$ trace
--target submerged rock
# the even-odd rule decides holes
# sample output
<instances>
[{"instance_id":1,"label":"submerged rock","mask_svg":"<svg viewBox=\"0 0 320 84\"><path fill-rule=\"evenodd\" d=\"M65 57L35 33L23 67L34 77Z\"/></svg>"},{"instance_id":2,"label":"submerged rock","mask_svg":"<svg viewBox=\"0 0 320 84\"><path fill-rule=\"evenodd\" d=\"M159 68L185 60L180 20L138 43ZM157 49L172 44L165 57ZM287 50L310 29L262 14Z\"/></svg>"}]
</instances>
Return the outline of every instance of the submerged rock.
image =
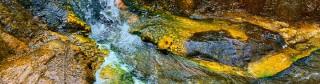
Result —
<instances>
[{"instance_id":1,"label":"submerged rock","mask_svg":"<svg viewBox=\"0 0 320 84\"><path fill-rule=\"evenodd\" d=\"M128 84L133 83L132 75L128 72L120 68L120 65L115 64L115 66L108 65L108 66L103 67L100 73L100 78L105 79L106 79L108 83L113 84Z\"/></svg>"}]
</instances>

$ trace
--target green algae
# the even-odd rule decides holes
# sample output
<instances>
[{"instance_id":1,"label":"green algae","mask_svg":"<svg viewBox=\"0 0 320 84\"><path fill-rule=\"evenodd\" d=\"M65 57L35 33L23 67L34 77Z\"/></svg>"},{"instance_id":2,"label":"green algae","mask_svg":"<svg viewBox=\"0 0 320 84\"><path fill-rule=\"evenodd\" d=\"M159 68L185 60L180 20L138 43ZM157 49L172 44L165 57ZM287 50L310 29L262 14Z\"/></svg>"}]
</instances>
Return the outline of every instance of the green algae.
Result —
<instances>
[{"instance_id":1,"label":"green algae","mask_svg":"<svg viewBox=\"0 0 320 84\"><path fill-rule=\"evenodd\" d=\"M230 34L231 38L238 39L243 42L246 42L249 37L244 31L238 28L243 24L242 22L238 23L230 23L224 20L220 21L205 21L191 20L187 18L181 17L159 12L156 16L150 18L143 18L132 24L131 33L139 33L142 39L146 41L150 41L157 44L158 48L162 50L166 50L176 55L184 57L186 56L185 42L194 34L198 32L215 31L225 31ZM193 60L197 62L201 66L206 67L215 72L226 73L248 77L257 78L261 78L273 76L291 66L292 63L297 60L310 55L311 52L316 50L320 48L320 43L316 42L317 34L316 37L308 36L307 40L310 39L310 42L302 43L298 43L295 45L289 44L289 47L276 52L268 54L264 57L253 62L249 63L249 66L244 68L234 67L211 61L206 61L197 59ZM254 22L259 26L268 30L271 29L264 25L274 26L266 22L262 24L261 22ZM285 32L279 32L279 30L273 29L274 32L279 33L282 35L288 34ZM286 35L285 39L286 43L289 38ZM280 61L284 59L288 59L287 61ZM298 48L307 48L301 51L302 50ZM295 30L293 27L289 30ZM293 36L288 36L290 37L295 37ZM291 47L295 46L295 48Z\"/></svg>"},{"instance_id":2,"label":"green algae","mask_svg":"<svg viewBox=\"0 0 320 84\"><path fill-rule=\"evenodd\" d=\"M131 84L133 83L132 74L128 72L127 71L122 69L120 65L116 64L112 64L114 65L108 65L102 68L101 72L100 73L100 77L107 80L109 82L107 83L114 84Z\"/></svg>"}]
</instances>

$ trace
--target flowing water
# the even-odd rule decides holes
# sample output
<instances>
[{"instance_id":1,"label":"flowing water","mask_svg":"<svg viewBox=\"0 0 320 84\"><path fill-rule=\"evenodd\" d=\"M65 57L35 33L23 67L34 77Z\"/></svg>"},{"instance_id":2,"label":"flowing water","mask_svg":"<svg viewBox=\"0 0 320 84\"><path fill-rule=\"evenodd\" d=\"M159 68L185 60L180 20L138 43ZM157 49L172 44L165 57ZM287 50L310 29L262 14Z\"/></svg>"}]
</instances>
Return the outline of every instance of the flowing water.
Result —
<instances>
[{"instance_id":1,"label":"flowing water","mask_svg":"<svg viewBox=\"0 0 320 84\"><path fill-rule=\"evenodd\" d=\"M130 25L123 20L120 16L121 10L116 6L119 0L80 0L78 1L71 1L71 5L72 5L75 12L77 14L87 22L91 27L92 33L90 37L96 40L100 48L105 48L110 50L110 54L105 58L105 62L102 64L100 69L96 73L96 79L95 84L107 83L108 80L101 78L100 75L101 69L106 66L115 66L120 65L120 68L124 70L132 75L133 82L138 84L143 83L173 83L177 82L196 83L193 81L204 81L212 83L221 82L228 82L239 83L239 81L245 83L249 81L250 82L264 83L265 82L269 83L275 80L280 81L286 80L281 75L291 71L287 70L280 74L280 76L274 78L260 79L254 81L249 78L234 76L223 74L217 74L210 71L204 68L198 66L194 63L174 55L157 50L157 48L154 44L142 41L139 36L135 35L129 33ZM300 66L295 64L291 70L295 70L295 68ZM319 77L319 73L314 73L315 78ZM282 80L278 80L277 78L284 79ZM304 77L300 75L296 77ZM301 74L305 74L303 71ZM313 59L311 58L305 58L308 59Z\"/></svg>"},{"instance_id":2,"label":"flowing water","mask_svg":"<svg viewBox=\"0 0 320 84\"><path fill-rule=\"evenodd\" d=\"M180 80L186 77L205 75L205 72L199 71L203 68L198 67L193 63L171 55L172 54L164 54L156 48L155 44L143 42L137 35L133 35L129 33L129 25L120 19L120 10L116 6L115 1L111 0L89 0L87 1L81 1L77 3L72 3L77 9L76 13L80 14L80 17L85 18L85 21L90 25L92 29L92 34L89 36L97 41L101 48L106 48L110 50L109 56L105 58L105 62L100 66L103 67L109 65L120 65L122 69L128 72L132 72L134 81L136 83L149 83L156 82L161 79L168 79L173 80L178 79ZM97 84L106 82L106 80L100 78L101 67L96 73L96 82Z\"/></svg>"},{"instance_id":3,"label":"flowing water","mask_svg":"<svg viewBox=\"0 0 320 84\"><path fill-rule=\"evenodd\" d=\"M100 48L105 48L109 50L110 50L110 55L104 58L105 62L99 67L101 67L96 73L96 80L95 84L107 83L107 80L100 78L100 73L102 68L109 65L110 66L120 65L120 68L128 72L130 72L132 68L122 62L121 58L121 53L116 52L111 48L113 45L118 47L125 52L133 52L137 50L132 46L141 46L142 42L138 36L133 35L129 34L128 29L129 31L129 25L121 20L120 17L120 11L116 5L118 2L111 0L93 0L91 1L89 0L88 3L83 3L84 5L82 6L89 6L91 7L84 7L88 9L85 9L81 10L84 14L85 21L90 25L92 29L91 29L93 33L89 36L94 39L98 42ZM138 80L137 79L137 78L133 78L135 83L138 83L142 81ZM97 9L94 8L99 8Z\"/></svg>"}]
</instances>

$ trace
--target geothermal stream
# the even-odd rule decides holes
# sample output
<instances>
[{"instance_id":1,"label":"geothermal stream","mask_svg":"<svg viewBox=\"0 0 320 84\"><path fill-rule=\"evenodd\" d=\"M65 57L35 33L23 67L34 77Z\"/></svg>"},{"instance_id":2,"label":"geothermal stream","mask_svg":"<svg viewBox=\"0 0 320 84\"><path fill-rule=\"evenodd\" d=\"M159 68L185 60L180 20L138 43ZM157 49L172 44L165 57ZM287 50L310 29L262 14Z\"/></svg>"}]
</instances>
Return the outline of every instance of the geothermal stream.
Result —
<instances>
[{"instance_id":1,"label":"geothermal stream","mask_svg":"<svg viewBox=\"0 0 320 84\"><path fill-rule=\"evenodd\" d=\"M85 21L91 26L92 33L89 37L96 40L100 48L105 48L110 50L109 56L106 56L104 63L100 67L96 73L96 79L95 84L108 83L108 80L99 77L101 73L102 68L106 66L110 66L114 68L120 65L120 68L131 74L135 74L132 77L133 82L138 84L145 83L157 83L159 76L159 74L165 74L164 78L168 78L166 76L181 78L189 77L193 75L204 75L195 64L179 58L170 54L164 54L158 50L154 44L145 42L142 41L139 36L135 35L129 33L129 24L124 21L121 21L120 14L120 9L116 6L118 2L111 0L90 0L89 1L85 1L79 3L80 8L77 8L83 13ZM166 70L179 70L179 72L172 73ZM157 64L159 66L153 66Z\"/></svg>"},{"instance_id":2,"label":"geothermal stream","mask_svg":"<svg viewBox=\"0 0 320 84\"><path fill-rule=\"evenodd\" d=\"M124 49L129 52L134 50L136 49L131 46L134 45L138 45L142 44L142 42L139 37L134 35L130 34L128 30L130 28L128 24L120 20L120 11L116 4L118 0L112 1L114 0L99 0L101 6L103 6L103 7L100 11L101 16L100 17L105 19L95 20L91 18L90 17L93 11L90 11L86 12L86 17L87 21L91 21L93 22L89 22L93 33L89 36L97 41L100 48L105 48L109 50L110 50L109 56L105 56L103 64L100 67L95 74L96 75L96 79L95 84L100 84L107 83L108 81L104 79L100 78L100 73L102 68L106 66L111 66L120 65L120 68L128 72L130 72L131 68L127 65L122 62L121 58L119 58L120 53L116 52L111 49L111 45L115 45ZM133 78L135 83L140 83L141 81L136 78ZM106 21L108 22L103 22Z\"/></svg>"},{"instance_id":3,"label":"geothermal stream","mask_svg":"<svg viewBox=\"0 0 320 84\"><path fill-rule=\"evenodd\" d=\"M0 84L50 84L54 83L81 84L301 84L319 84L320 80L320 0L1 0L0 5Z\"/></svg>"},{"instance_id":4,"label":"geothermal stream","mask_svg":"<svg viewBox=\"0 0 320 84\"><path fill-rule=\"evenodd\" d=\"M243 77L241 77L219 74L213 73L187 60L180 58L169 53L164 53L158 50L157 49L156 45L147 42L143 42L138 35L134 35L129 33L130 25L120 18L120 14L121 10L117 6L118 0L80 0L77 4L78 8L74 8L81 12L80 17L84 19L86 23L90 25L92 34L91 32L90 38L95 39L101 49L107 49L110 51L109 56L106 56L103 63L100 67L95 74L96 78L95 84L110 83L108 79L101 78L101 73L102 69L106 66L110 66L115 69L118 65L123 70L127 72L132 75L132 80L135 84L148 83L158 83L162 80L170 81L171 80L181 80L186 81L191 84L193 80L192 77L201 77L194 80L205 80L216 81L229 81L236 82L240 81L244 82L253 80ZM286 72L295 71L298 65L293 65L292 68L282 72ZM257 82L271 81L268 79L259 79L255 81ZM286 75L286 73L281 73L277 76L284 77L281 75ZM297 75L305 73L305 72L296 71L300 74L295 74ZM75 5L74 1L72 4ZM318 73L315 74L318 76ZM207 74L210 73L210 75Z\"/></svg>"}]
</instances>

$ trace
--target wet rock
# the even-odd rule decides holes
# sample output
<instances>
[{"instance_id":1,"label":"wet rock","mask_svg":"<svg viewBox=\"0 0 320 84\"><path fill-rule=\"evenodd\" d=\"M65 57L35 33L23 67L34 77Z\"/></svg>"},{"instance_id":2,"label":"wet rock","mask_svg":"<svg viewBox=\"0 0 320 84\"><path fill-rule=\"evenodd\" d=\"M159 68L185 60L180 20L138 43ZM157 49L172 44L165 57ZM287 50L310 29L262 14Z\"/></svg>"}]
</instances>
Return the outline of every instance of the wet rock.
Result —
<instances>
[{"instance_id":1,"label":"wet rock","mask_svg":"<svg viewBox=\"0 0 320 84\"><path fill-rule=\"evenodd\" d=\"M154 12L166 10L172 10L170 11L176 14L180 14L189 11L189 12L193 11L192 9L194 5L195 4L191 4L196 0L156 0L152 1L146 0L123 0L123 2L127 7L128 10L135 13L139 15L153 15ZM182 8L185 9L187 10L182 10ZM186 5L187 4L189 5Z\"/></svg>"},{"instance_id":2,"label":"wet rock","mask_svg":"<svg viewBox=\"0 0 320 84\"><path fill-rule=\"evenodd\" d=\"M74 82L83 83L89 82L91 81L93 76L89 76L92 75L91 71L86 67L85 63L80 60L76 57L81 57L81 55L79 51L78 51L73 47L74 45L69 44L66 42L59 40L53 40L43 44L39 49L33 50L33 52L20 55L13 56L9 58L5 59L1 62L2 67L1 68L1 75L0 73L2 83L35 83L39 82L48 83L52 82L55 83L76 83Z\"/></svg>"},{"instance_id":3,"label":"wet rock","mask_svg":"<svg viewBox=\"0 0 320 84\"><path fill-rule=\"evenodd\" d=\"M257 25L265 29L281 34L283 37L286 43L290 45L291 44L295 44L300 42L307 41L307 39L311 39L314 37L319 35L319 26L317 22L311 21L301 21L293 23L289 23L278 21L274 19L266 18L265 17L253 16L249 14L243 13L231 13L227 15L227 16L231 18L231 20L238 22L247 22L252 24Z\"/></svg>"},{"instance_id":4,"label":"wet rock","mask_svg":"<svg viewBox=\"0 0 320 84\"><path fill-rule=\"evenodd\" d=\"M39 31L47 29L46 24L40 21L39 19L35 18L29 13L19 4L14 0L12 1L1 1L0 4L1 13L0 14L1 23L0 27L1 25L3 31L8 33L11 35L12 35L23 42L27 42L35 36L38 35Z\"/></svg>"},{"instance_id":5,"label":"wet rock","mask_svg":"<svg viewBox=\"0 0 320 84\"><path fill-rule=\"evenodd\" d=\"M217 61L221 63L226 64L232 66L237 66L241 67L245 66L250 62L257 60L261 58L265 55L279 51L283 47L279 44L286 44L281 40L283 40L280 35L267 30L261 30L263 29L256 26L244 26L243 29L245 29L247 35L251 36L247 42L243 42L236 39L231 38L228 33L227 33L223 31L216 31L203 32L195 33L189 40L186 44L186 46L188 50L188 56L192 57L193 58L198 58L206 60Z\"/></svg>"},{"instance_id":6,"label":"wet rock","mask_svg":"<svg viewBox=\"0 0 320 84\"><path fill-rule=\"evenodd\" d=\"M30 43L32 50L27 53L14 55L6 58L1 61L1 66L0 73L2 83L35 83L39 82L46 83L88 83L93 82L94 78L93 72L98 69L100 64L104 60L98 60L99 56L101 57L102 52L97 49L97 47L94 47L83 45L85 43L78 43L77 46L71 43L69 39L64 39L68 37L59 37L63 35L60 35L53 32L47 32L51 34L43 37L39 37L40 41L34 41L34 40ZM29 74L28 76L24 76L25 74ZM98 55L98 58L93 56ZM26 71L21 72L21 69ZM95 44L89 43L93 46ZM88 49L83 49L85 47ZM108 53L104 53L104 55Z\"/></svg>"},{"instance_id":7,"label":"wet rock","mask_svg":"<svg viewBox=\"0 0 320 84\"><path fill-rule=\"evenodd\" d=\"M131 0L125 0L125 2L129 2L125 5L134 6L130 8L136 8L136 10L146 10L150 9L157 10L168 11L176 15L187 16L187 17L192 16L195 14L199 14L207 17L204 19L213 19L220 18L227 12L247 12L251 14L256 15L265 16L278 19L283 21L287 21L292 22L299 20L319 20L320 8L319 10L320 2L317 0L276 0L278 1L272 0L266 0L262 1L252 0L165 0L159 1ZM155 12L153 11L147 11L153 13ZM138 2L136 3L129 3L131 2ZM162 3L169 3L167 4L160 4Z\"/></svg>"},{"instance_id":8,"label":"wet rock","mask_svg":"<svg viewBox=\"0 0 320 84\"><path fill-rule=\"evenodd\" d=\"M319 74L320 71L318 70L319 66L319 51L315 51L308 57L304 58L300 60L299 60L290 66L291 67L287 69L278 74L273 77L260 79L255 81L255 83L300 83L302 82L307 83L316 83L320 81L318 80L320 75Z\"/></svg>"},{"instance_id":9,"label":"wet rock","mask_svg":"<svg viewBox=\"0 0 320 84\"><path fill-rule=\"evenodd\" d=\"M103 58L109 54L109 50L105 49L99 49L99 47L94 40L83 36L84 35L71 34L73 35L67 36L69 37L71 42L75 44L75 45L80 48L79 49L81 52L82 50L84 55L85 56L81 57L81 61L82 59L87 65L89 69L91 69L92 72L96 72L100 67L100 66L104 60Z\"/></svg>"},{"instance_id":10,"label":"wet rock","mask_svg":"<svg viewBox=\"0 0 320 84\"><path fill-rule=\"evenodd\" d=\"M134 28L130 32L140 32L143 40L154 42L157 44L159 49L163 50L167 50L176 54L183 56L193 57L197 58L197 57L213 61L218 61L225 64L232 65L241 66L245 66L249 62L259 59L263 56L267 54L275 52L281 49L285 44L282 37L278 34L274 32L266 30L257 26L250 24L234 24L220 21L212 22L203 22L190 20L185 18L177 17L171 17L169 20L156 18L150 21L150 25L148 19L143 25L139 25L139 22L133 25ZM164 22L152 23L154 21L162 21ZM176 21L171 23L171 20ZM145 27L147 28L140 28Z\"/></svg>"},{"instance_id":11,"label":"wet rock","mask_svg":"<svg viewBox=\"0 0 320 84\"><path fill-rule=\"evenodd\" d=\"M0 57L1 55L0 59L1 61L4 57L5 59L5 56L7 56L13 53L11 50L13 50L7 46L3 41L0 41L0 48L4 50L1 50L0 53Z\"/></svg>"},{"instance_id":12,"label":"wet rock","mask_svg":"<svg viewBox=\"0 0 320 84\"><path fill-rule=\"evenodd\" d=\"M228 24L228 23L220 21L212 22L205 22L195 21L185 18L176 16L164 15L164 17L155 17L152 19L140 20L133 24L133 28L129 31L132 33L140 33L143 40L150 41L156 43L159 47L160 49L167 50L179 55L185 55L187 54L187 50L184 46L186 41L194 34L199 32L214 31L221 31L223 30L228 32L232 38L237 38L242 41L244 41L248 40L248 38L244 31L239 28L239 25Z\"/></svg>"},{"instance_id":13,"label":"wet rock","mask_svg":"<svg viewBox=\"0 0 320 84\"><path fill-rule=\"evenodd\" d=\"M179 56L187 57L188 52L191 52L193 51L188 51L188 50L186 46L189 46L185 43L187 43L188 39L192 37L194 33L195 34L200 32L213 31L225 31L229 33L231 38L237 38L241 40L241 41L245 41L249 39L248 38L244 31L242 31L239 27L239 25L230 25L226 23L217 21L218 22L205 22L195 21L180 17L174 17L176 16L170 17L171 16L166 17L166 15L164 18L160 16L159 18L155 18L148 20L143 20L144 24L140 24L139 21L136 22L131 30L132 33L139 32L140 32L141 36L142 39L148 41L158 44L159 49L164 49L169 51ZM218 63L217 64L222 66L217 66L217 68L211 68L209 69L214 69L213 71L218 73L225 72L229 73L231 71L229 70L220 70L219 68L223 69L225 68L229 68L229 66L224 66ZM200 62L200 65L207 66L202 64L209 64L206 62L201 61L197 61L195 62ZM234 72L237 74L242 74L240 73ZM154 21L158 22L156 23L152 22Z\"/></svg>"},{"instance_id":14,"label":"wet rock","mask_svg":"<svg viewBox=\"0 0 320 84\"><path fill-rule=\"evenodd\" d=\"M291 57L283 54L277 54L275 55L271 55L267 56L262 59L261 60L250 63L248 69L249 73L252 73L254 76L259 77L269 77L274 75L289 67L292 63L293 62L292 58L289 58Z\"/></svg>"},{"instance_id":15,"label":"wet rock","mask_svg":"<svg viewBox=\"0 0 320 84\"><path fill-rule=\"evenodd\" d=\"M7 57L1 61L0 65L2 66L0 70L1 82L4 83L35 83L39 82L44 83L88 83L93 82L94 78L94 72L98 69L100 64L104 60L97 60L108 53L103 53L103 51L98 49L96 45L88 40L84 39L80 37L76 38L70 38L54 32L50 32L44 31L43 35L38 36L29 43L31 50L26 53L19 54L15 53ZM21 69L26 71L21 72ZM25 76L26 73L29 76ZM80 42L77 40L82 40Z\"/></svg>"},{"instance_id":16,"label":"wet rock","mask_svg":"<svg viewBox=\"0 0 320 84\"><path fill-rule=\"evenodd\" d=\"M33 18L33 15L28 12L15 0L11 1L0 1L0 7L1 11L0 16L1 20L0 21L0 48L3 49L0 53L0 67L0 82L3 83L85 83L92 83L94 80L94 74L95 72L103 61L103 56L107 56L108 52L107 50L100 50L94 40L84 37L85 36L77 33L70 32L65 35L55 32L49 30L44 22L37 18Z\"/></svg>"},{"instance_id":17,"label":"wet rock","mask_svg":"<svg viewBox=\"0 0 320 84\"><path fill-rule=\"evenodd\" d=\"M21 54L26 52L30 49L29 48L24 42L22 42L16 38L12 36L11 35L4 32L0 30L0 38L1 36L0 40L3 41L4 45L5 43L6 45L9 49L10 50L12 50L12 53L19 54ZM6 50L5 48L4 50Z\"/></svg>"},{"instance_id":18,"label":"wet rock","mask_svg":"<svg viewBox=\"0 0 320 84\"><path fill-rule=\"evenodd\" d=\"M103 1L95 0L69 0L70 6L74 15L78 17L78 19L83 20L77 22L86 22L87 26L89 25L92 27L100 27L90 31L94 32L96 33L91 33L91 38L93 38L99 42L105 42L110 39L114 38L116 37L110 37L113 33L109 31L120 31L120 29L115 27L118 27L116 26L122 23L122 19L121 19L119 14L117 13L120 13L120 9L116 6L112 6L115 5L117 5L117 3L113 1L107 0ZM79 27L82 28L85 32L87 27L86 26L84 27ZM99 20L98 22L95 20ZM93 11L88 11L91 10ZM109 11L112 10L114 11Z\"/></svg>"},{"instance_id":19,"label":"wet rock","mask_svg":"<svg viewBox=\"0 0 320 84\"><path fill-rule=\"evenodd\" d=\"M78 33L86 36L89 36L91 29L89 25L87 25L87 23L82 20L76 15L74 13L72 9L70 8L68 12L67 22L68 26L70 29L69 28L68 32L80 32Z\"/></svg>"},{"instance_id":20,"label":"wet rock","mask_svg":"<svg viewBox=\"0 0 320 84\"><path fill-rule=\"evenodd\" d=\"M242 76L251 77L255 78L272 76L282 71L290 66L294 61L310 55L310 53L320 48L319 43L315 42L315 40L319 39L319 34L317 34L318 28L316 26L310 27L311 26L305 27L303 25L297 26L290 26L283 22L256 16L252 17L252 16L244 18L235 18L227 20L205 21L197 21L170 15L162 14L163 15L156 16L151 19L143 18L133 24L132 33L139 34L143 40L152 42L156 44L160 50L166 50L178 56L187 57L203 66L204 66L215 72L230 73L236 74ZM292 41L289 39L293 39L303 41L301 44L299 41ZM234 71L232 70L240 67L239 71ZM277 62L284 59L288 59L285 61ZM140 21L145 22L142 25ZM287 33L283 31L287 29ZM307 31L310 34L306 34ZM224 66L226 65L232 65L230 66ZM278 65L280 66L273 66Z\"/></svg>"},{"instance_id":21,"label":"wet rock","mask_svg":"<svg viewBox=\"0 0 320 84\"><path fill-rule=\"evenodd\" d=\"M67 15L68 13L67 8L68 4L67 0L55 1L50 1L28 0L16 0L19 1L18 3L22 4L23 7L34 16L38 18L46 23L48 28L54 31L62 31L64 28L66 24Z\"/></svg>"},{"instance_id":22,"label":"wet rock","mask_svg":"<svg viewBox=\"0 0 320 84\"><path fill-rule=\"evenodd\" d=\"M118 0L116 1L117 3L118 8L122 9L123 11L126 7L122 1L123 0Z\"/></svg>"},{"instance_id":23,"label":"wet rock","mask_svg":"<svg viewBox=\"0 0 320 84\"><path fill-rule=\"evenodd\" d=\"M133 83L132 75L126 71L120 68L120 65L111 66L109 65L104 67L103 67L100 73L100 78L105 79L107 79L105 80L109 83L116 84L124 84Z\"/></svg>"},{"instance_id":24,"label":"wet rock","mask_svg":"<svg viewBox=\"0 0 320 84\"><path fill-rule=\"evenodd\" d=\"M312 52L319 49L319 47L320 47L318 42L314 42L317 40L319 40L319 36L317 36L304 43L300 43L296 45L292 45L295 47L289 47L285 48L277 53L271 54L265 57L260 60L253 62L249 63L248 70L251 74L255 75L258 77L266 77L273 76L287 68L291 66L293 60L293 62L294 62L300 59L311 55ZM299 48L303 48L303 50L299 50ZM312 46L312 47L310 46L311 44ZM277 65L279 66L274 66ZM279 61L280 60L282 61ZM277 62L278 61L280 62Z\"/></svg>"},{"instance_id":25,"label":"wet rock","mask_svg":"<svg viewBox=\"0 0 320 84\"><path fill-rule=\"evenodd\" d=\"M234 75L224 74L226 73L213 72L209 70L206 68L199 66L198 64L191 61L187 59L181 58L171 54L170 53L166 54L161 53L161 51L155 51L156 47L150 43L146 43L147 47L139 47L138 51L132 52L134 53L128 52L124 52L123 50L119 56L123 59L125 63L134 68L133 72L132 72L134 76L141 80L145 81L147 83L174 83L203 82L222 83L220 82L229 83L236 83L237 80L240 83L248 83L250 78ZM229 68L233 71L234 69ZM228 80L230 79L235 79L233 80ZM202 64L206 64L208 63L204 63Z\"/></svg>"},{"instance_id":26,"label":"wet rock","mask_svg":"<svg viewBox=\"0 0 320 84\"><path fill-rule=\"evenodd\" d=\"M195 3L198 1L194 0L173 0L177 3L175 4L178 4L178 7L184 11L185 13L189 14L194 11L195 8L197 4Z\"/></svg>"},{"instance_id":27,"label":"wet rock","mask_svg":"<svg viewBox=\"0 0 320 84\"><path fill-rule=\"evenodd\" d=\"M30 0L24 1L26 0L18 0L17 2L23 6L27 11L27 12L31 14L34 18L39 19L47 24L46 27L53 31L54 31L62 33L72 33L76 32L80 34L88 36L89 32L91 31L89 26L81 19L76 15L74 14L73 10L70 6L70 5L67 0L57 1L44 1Z\"/></svg>"}]
</instances>

